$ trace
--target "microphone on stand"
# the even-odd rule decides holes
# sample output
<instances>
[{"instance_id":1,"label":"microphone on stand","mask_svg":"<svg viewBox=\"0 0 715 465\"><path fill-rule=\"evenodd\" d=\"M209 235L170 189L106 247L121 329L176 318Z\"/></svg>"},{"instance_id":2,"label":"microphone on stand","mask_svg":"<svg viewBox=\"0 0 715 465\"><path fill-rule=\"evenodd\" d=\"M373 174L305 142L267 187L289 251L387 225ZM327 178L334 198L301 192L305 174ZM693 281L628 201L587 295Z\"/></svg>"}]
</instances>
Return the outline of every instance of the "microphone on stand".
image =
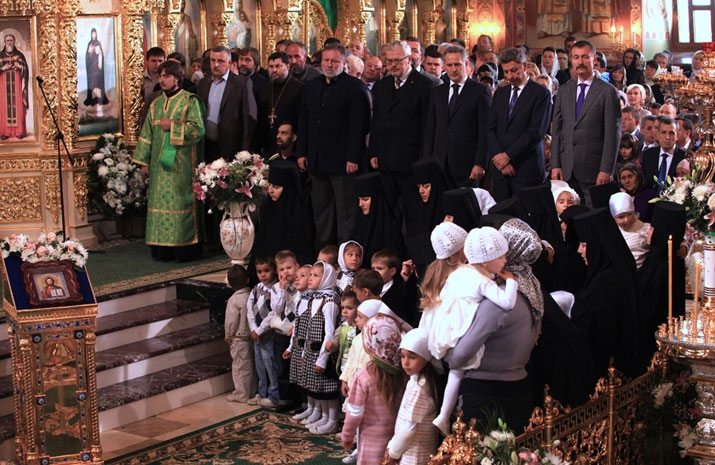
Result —
<instances>
[{"instance_id":1,"label":"microphone on stand","mask_svg":"<svg viewBox=\"0 0 715 465\"><path fill-rule=\"evenodd\" d=\"M42 85L44 81L44 79L40 76L36 76L36 79L38 83L38 85L42 86Z\"/></svg>"}]
</instances>

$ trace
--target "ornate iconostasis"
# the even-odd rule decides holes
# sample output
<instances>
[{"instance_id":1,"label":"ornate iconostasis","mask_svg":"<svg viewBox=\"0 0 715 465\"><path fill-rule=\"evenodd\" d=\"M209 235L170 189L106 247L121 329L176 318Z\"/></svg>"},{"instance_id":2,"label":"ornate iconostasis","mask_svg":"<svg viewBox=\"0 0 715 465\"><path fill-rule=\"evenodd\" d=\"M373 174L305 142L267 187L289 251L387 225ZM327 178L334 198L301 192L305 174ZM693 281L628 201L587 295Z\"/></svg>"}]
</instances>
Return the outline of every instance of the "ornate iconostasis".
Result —
<instances>
[{"instance_id":1,"label":"ornate iconostasis","mask_svg":"<svg viewBox=\"0 0 715 465\"><path fill-rule=\"evenodd\" d=\"M337 37L344 42L359 39L376 55L382 43L416 35L429 45L460 37L471 47L482 33L492 36L496 51L522 42L537 50L549 45L559 47L567 35L585 36L611 54L628 45L640 45L640 0L561 0L131 0L0 0L0 36L4 50L0 54L0 157L0 234L58 229L62 224L57 163L58 132L47 106L53 110L71 158L61 149L68 235L93 242L86 209L86 168L89 149L101 133L121 133L130 145L136 143L142 109L144 51L153 46L183 53L189 61L215 45L252 46L260 49L263 63L281 39L301 40L311 53L321 48L326 37Z\"/></svg>"}]
</instances>

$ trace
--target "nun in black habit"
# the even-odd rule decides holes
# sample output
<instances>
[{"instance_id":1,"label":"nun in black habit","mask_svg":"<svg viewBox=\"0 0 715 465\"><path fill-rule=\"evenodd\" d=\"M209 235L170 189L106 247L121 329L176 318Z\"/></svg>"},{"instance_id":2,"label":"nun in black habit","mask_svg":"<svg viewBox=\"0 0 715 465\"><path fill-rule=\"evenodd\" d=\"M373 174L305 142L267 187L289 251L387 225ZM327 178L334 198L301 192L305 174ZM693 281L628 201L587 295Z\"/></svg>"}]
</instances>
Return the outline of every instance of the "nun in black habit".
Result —
<instances>
[{"instance_id":1,"label":"nun in black habit","mask_svg":"<svg viewBox=\"0 0 715 465\"><path fill-rule=\"evenodd\" d=\"M606 376L610 361L613 357L615 367L631 378L641 375L646 369L646 356L643 325L639 302L638 282L635 261L608 209L598 209L574 217L574 222L581 245L580 250L586 261L587 273L584 285L577 293L572 313L572 320L589 343L593 357L596 377Z\"/></svg>"},{"instance_id":2,"label":"nun in black habit","mask_svg":"<svg viewBox=\"0 0 715 465\"><path fill-rule=\"evenodd\" d=\"M396 217L385 194L382 175L377 171L357 176L355 180L355 190L361 211L357 215L353 232L351 239L356 241L363 246L363 264L369 264L374 253L382 249L389 249L396 253L400 259L405 259L405 248L402 238L401 226Z\"/></svg>"},{"instance_id":3,"label":"nun in black habit","mask_svg":"<svg viewBox=\"0 0 715 465\"><path fill-rule=\"evenodd\" d=\"M674 251L677 250L684 237L686 224L685 206L673 202L659 201L654 204L651 217L650 246L650 251L639 272L639 280L642 297L641 304L645 320L644 324L650 355L656 350L654 334L659 325L666 322L668 314L668 238L672 235ZM685 314L685 261L674 252L672 265L673 275L673 293L672 300L673 316L678 317Z\"/></svg>"},{"instance_id":4,"label":"nun in black habit","mask_svg":"<svg viewBox=\"0 0 715 465\"><path fill-rule=\"evenodd\" d=\"M468 232L473 229L481 226L481 219L482 213L473 188L464 187L444 192L443 201L445 216L449 216L453 222L461 227Z\"/></svg>"},{"instance_id":5,"label":"nun in black habit","mask_svg":"<svg viewBox=\"0 0 715 465\"><path fill-rule=\"evenodd\" d=\"M312 263L314 259L314 232L312 218L309 208L303 196L303 189L300 182L296 164L285 160L276 160L270 164L268 179L269 185L269 192L262 205L253 252L254 257L267 254L274 254L282 250L290 250L294 252L300 264Z\"/></svg>"},{"instance_id":6,"label":"nun in black habit","mask_svg":"<svg viewBox=\"0 0 715 465\"><path fill-rule=\"evenodd\" d=\"M583 286L586 276L586 265L578 251L580 243L573 219L579 215L591 210L583 205L574 205L564 210L561 216L562 223L560 224L564 238L563 241L565 245L568 271L568 278L563 289L574 294Z\"/></svg>"}]
</instances>

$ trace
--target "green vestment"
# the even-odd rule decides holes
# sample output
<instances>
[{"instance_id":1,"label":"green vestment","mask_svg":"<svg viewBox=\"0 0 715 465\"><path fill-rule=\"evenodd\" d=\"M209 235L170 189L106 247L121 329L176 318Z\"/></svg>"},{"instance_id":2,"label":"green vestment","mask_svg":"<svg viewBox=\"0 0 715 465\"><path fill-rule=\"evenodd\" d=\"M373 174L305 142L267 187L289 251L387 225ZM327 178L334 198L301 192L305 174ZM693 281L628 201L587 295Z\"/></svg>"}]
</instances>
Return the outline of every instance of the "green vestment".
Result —
<instances>
[{"instance_id":1,"label":"green vestment","mask_svg":"<svg viewBox=\"0 0 715 465\"><path fill-rule=\"evenodd\" d=\"M146 233L146 243L150 245L176 247L196 244L202 240L203 232L202 210L193 194L192 179L197 164L203 161L204 113L203 104L197 96L186 91L181 90L168 98L164 93L156 98L151 105L143 126L134 156L134 162L149 167L148 207ZM160 122L163 117L171 120L171 131L163 131Z\"/></svg>"}]
</instances>

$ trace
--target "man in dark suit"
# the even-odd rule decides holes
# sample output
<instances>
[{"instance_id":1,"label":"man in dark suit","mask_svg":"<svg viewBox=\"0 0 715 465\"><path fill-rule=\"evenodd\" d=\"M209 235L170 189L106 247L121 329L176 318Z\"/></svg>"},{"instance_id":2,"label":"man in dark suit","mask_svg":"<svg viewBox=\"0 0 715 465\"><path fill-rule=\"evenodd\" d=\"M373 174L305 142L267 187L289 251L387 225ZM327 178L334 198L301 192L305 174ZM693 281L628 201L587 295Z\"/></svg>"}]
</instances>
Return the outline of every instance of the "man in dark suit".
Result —
<instances>
[{"instance_id":1,"label":"man in dark suit","mask_svg":"<svg viewBox=\"0 0 715 465\"><path fill-rule=\"evenodd\" d=\"M642 166L645 179L648 186L655 188L659 190L665 180L668 176L672 178L676 177L678 163L685 158L685 151L676 146L678 126L676 121L666 116L662 115L658 117L657 125L657 137L660 147L656 147L648 149L642 154Z\"/></svg>"},{"instance_id":2,"label":"man in dark suit","mask_svg":"<svg viewBox=\"0 0 715 465\"><path fill-rule=\"evenodd\" d=\"M491 95L487 88L468 77L466 73L466 51L461 46L450 46L445 51L445 65L450 83L432 89L430 104L423 142L423 156L438 158L455 187L478 187L480 179L484 176L486 164L486 134L489 117L489 108L491 104Z\"/></svg>"},{"instance_id":3,"label":"man in dark suit","mask_svg":"<svg viewBox=\"0 0 715 465\"><path fill-rule=\"evenodd\" d=\"M607 183L612 180L619 148L621 131L621 115L620 102L615 87L596 76L593 71L593 65L596 52L595 48L590 42L583 40L575 43L571 49L572 66L577 78L569 81L560 88L555 101L552 129L552 150L551 155L552 179L566 181L584 198L586 206L591 206L589 189L593 186Z\"/></svg>"},{"instance_id":4,"label":"man in dark suit","mask_svg":"<svg viewBox=\"0 0 715 465\"><path fill-rule=\"evenodd\" d=\"M413 69L410 64L411 49L406 41L395 41L386 46L386 63L389 75L373 85L373 117L368 154L372 168L380 170L387 178L391 178L400 195L415 187L412 175L412 165L420 156L423 131L429 106L430 91L435 86L430 79Z\"/></svg>"},{"instance_id":5,"label":"man in dark suit","mask_svg":"<svg viewBox=\"0 0 715 465\"><path fill-rule=\"evenodd\" d=\"M238 51L238 74L249 77L252 80L254 97L257 103L258 102L261 91L264 85L268 84L268 78L265 77L258 72L260 65L260 52L254 47L246 47Z\"/></svg>"},{"instance_id":6,"label":"man in dark suit","mask_svg":"<svg viewBox=\"0 0 715 465\"><path fill-rule=\"evenodd\" d=\"M236 153L242 150L248 150L251 145L256 122L257 110L251 80L247 77L234 74L229 71L229 66L231 62L231 51L225 46L216 46L210 52L210 63L212 75L204 78L199 82L198 94L205 104L207 109L206 124L205 159L208 163L218 158L233 159Z\"/></svg>"},{"instance_id":7,"label":"man in dark suit","mask_svg":"<svg viewBox=\"0 0 715 465\"><path fill-rule=\"evenodd\" d=\"M512 48L504 51L500 57L506 79L510 85L501 87L494 94L487 137L488 142L487 153L495 168L493 182L492 195L497 202L504 200L516 194L522 189L543 183L546 177L543 148L543 137L548 130L551 116L551 95L549 90L528 78L525 66L527 60L522 48Z\"/></svg>"},{"instance_id":8,"label":"man in dark suit","mask_svg":"<svg viewBox=\"0 0 715 465\"><path fill-rule=\"evenodd\" d=\"M328 44L323 51L321 67L324 74L308 81L304 89L298 124L298 164L301 169L309 171L312 183L312 201L316 235L317 248L350 240L358 204L354 188L354 177L365 154L365 142L370 123L370 110L366 87L361 81L344 72L346 57L345 47L338 44Z\"/></svg>"},{"instance_id":9,"label":"man in dark suit","mask_svg":"<svg viewBox=\"0 0 715 465\"><path fill-rule=\"evenodd\" d=\"M640 110L633 106L626 106L621 110L622 116L621 129L623 134L629 134L637 139L639 148L642 149L644 142L644 136L640 129Z\"/></svg>"}]
</instances>

